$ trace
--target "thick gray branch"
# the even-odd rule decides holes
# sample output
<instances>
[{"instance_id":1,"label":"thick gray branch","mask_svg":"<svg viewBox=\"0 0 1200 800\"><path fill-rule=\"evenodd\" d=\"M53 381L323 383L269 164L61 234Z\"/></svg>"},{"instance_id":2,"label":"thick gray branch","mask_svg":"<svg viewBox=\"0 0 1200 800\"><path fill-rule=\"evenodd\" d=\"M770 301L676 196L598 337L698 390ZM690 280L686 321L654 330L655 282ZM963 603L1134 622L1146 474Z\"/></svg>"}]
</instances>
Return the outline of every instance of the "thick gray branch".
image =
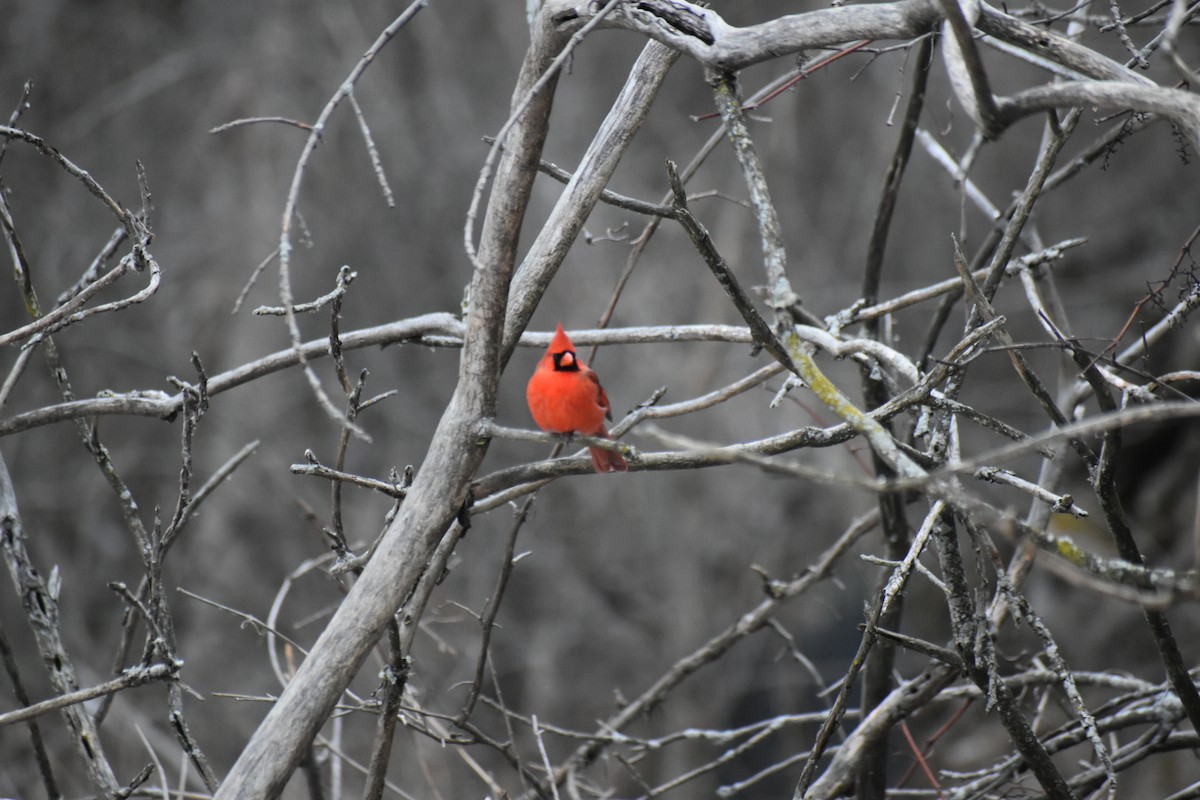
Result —
<instances>
[{"instance_id":1,"label":"thick gray branch","mask_svg":"<svg viewBox=\"0 0 1200 800\"><path fill-rule=\"evenodd\" d=\"M732 72L763 61L817 47L841 45L853 41L910 39L925 33L943 18L943 5L937 0L917 0L836 7L780 17L757 25L737 27L728 24L715 11L681 0L629 0L618 4L600 26L637 31L691 57L712 70ZM984 124L985 133L994 134L1021 118L1048 109L1093 105L1148 111L1162 115L1181 127L1200 148L1200 100L1185 91L1159 86L1114 61L1058 35L1021 22L983 3L972 10L974 29L1097 80L1052 84L1023 91L1011 97L973 97L959 93L972 117ZM580 0L547 0L544 12L564 33L576 30L596 16L598 4ZM987 85L981 68L966 70L960 59L950 58L951 77L977 91Z\"/></svg>"},{"instance_id":2,"label":"thick gray branch","mask_svg":"<svg viewBox=\"0 0 1200 800\"><path fill-rule=\"evenodd\" d=\"M639 0L619 4L601 26L638 31L716 70L735 71L751 65L806 49L864 39L907 39L926 33L941 16L937 0L905 0L901 2L837 7L780 17L758 25L735 27L728 24L714 11L680 0ZM596 14L596 5L585 0L547 0L543 11L565 31L575 31Z\"/></svg>"},{"instance_id":3,"label":"thick gray branch","mask_svg":"<svg viewBox=\"0 0 1200 800\"><path fill-rule=\"evenodd\" d=\"M1155 85L1151 80L1119 63L1052 31L1032 25L1009 15L987 4L981 4L979 17L975 25L983 33L1027 50L1062 65L1091 78L1129 82L1150 86Z\"/></svg>"},{"instance_id":4,"label":"thick gray branch","mask_svg":"<svg viewBox=\"0 0 1200 800\"><path fill-rule=\"evenodd\" d=\"M374 555L290 683L256 731L215 796L216 800L278 797L332 709L418 579L448 528L464 507L469 481L487 449L478 436L480 421L494 414L500 371L500 353L506 303L521 226L546 135L554 90L554 79L542 83L544 89L529 100L527 96L566 42L540 24L535 30L515 91L513 108L525 107L513 126L494 181L470 290L471 306L467 320L458 384L433 436L429 450L403 504L382 537Z\"/></svg>"},{"instance_id":5,"label":"thick gray branch","mask_svg":"<svg viewBox=\"0 0 1200 800\"><path fill-rule=\"evenodd\" d=\"M604 120L515 276L510 307L507 316L503 360L507 361L550 281L556 273L617 167L622 156L647 115L670 68L678 58L679 53L651 42L643 51L631 70L624 87Z\"/></svg>"},{"instance_id":6,"label":"thick gray branch","mask_svg":"<svg viewBox=\"0 0 1200 800\"><path fill-rule=\"evenodd\" d=\"M1183 91L1116 81L1090 81L1086 82L1063 82L1027 89L1009 97L997 97L1002 121L1006 124L1039 112L1056 108L1082 106L1093 106L1139 110L1158 114L1172 121L1184 131L1195 147L1200 150L1200 98Z\"/></svg>"}]
</instances>

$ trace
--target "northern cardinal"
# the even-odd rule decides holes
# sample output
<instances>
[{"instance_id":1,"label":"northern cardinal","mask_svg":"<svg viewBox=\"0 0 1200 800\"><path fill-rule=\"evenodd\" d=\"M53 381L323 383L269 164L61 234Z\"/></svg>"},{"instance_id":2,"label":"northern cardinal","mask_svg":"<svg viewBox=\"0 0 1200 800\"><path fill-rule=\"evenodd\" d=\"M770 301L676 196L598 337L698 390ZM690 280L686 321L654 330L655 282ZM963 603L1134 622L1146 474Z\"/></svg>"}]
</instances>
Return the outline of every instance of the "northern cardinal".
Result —
<instances>
[{"instance_id":1,"label":"northern cardinal","mask_svg":"<svg viewBox=\"0 0 1200 800\"><path fill-rule=\"evenodd\" d=\"M571 341L559 323L551 344L535 370L527 386L527 398L532 417L540 428L548 432L568 435L575 433L591 436L610 438L603 420L611 418L610 404L596 374L579 359ZM624 472L628 469L626 461L619 452L591 446L590 453L596 473Z\"/></svg>"}]
</instances>

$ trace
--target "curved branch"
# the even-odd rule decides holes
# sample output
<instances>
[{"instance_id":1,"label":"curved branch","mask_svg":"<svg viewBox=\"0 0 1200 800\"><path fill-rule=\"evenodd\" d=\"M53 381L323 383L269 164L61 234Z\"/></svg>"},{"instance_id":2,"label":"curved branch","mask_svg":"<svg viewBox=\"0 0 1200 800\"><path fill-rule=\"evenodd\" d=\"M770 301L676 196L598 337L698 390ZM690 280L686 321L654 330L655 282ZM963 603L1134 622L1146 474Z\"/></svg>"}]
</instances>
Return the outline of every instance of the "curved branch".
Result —
<instances>
[{"instance_id":1,"label":"curved branch","mask_svg":"<svg viewBox=\"0 0 1200 800\"><path fill-rule=\"evenodd\" d=\"M351 94L355 85L380 52L419 11L427 5L428 0L415 0L384 29L356 64L323 109L311 128L295 167L282 218L278 251L280 274L279 294L288 332L302 370L318 403L331 419L361 435L361 431L334 406L316 375L308 364L304 353L299 326L296 320L291 282L291 231L298 214L299 194L310 158L321 142L325 128L340 102Z\"/></svg>"},{"instance_id":2,"label":"curved branch","mask_svg":"<svg viewBox=\"0 0 1200 800\"><path fill-rule=\"evenodd\" d=\"M1118 81L1087 81L1054 83L1025 90L1011 96L997 98L1001 124L1006 126L1035 113L1062 107L1093 106L1123 108L1152 112L1167 118L1183 130L1196 148L1200 150L1200 98L1183 91L1154 86L1148 86Z\"/></svg>"},{"instance_id":3,"label":"curved branch","mask_svg":"<svg viewBox=\"0 0 1200 800\"><path fill-rule=\"evenodd\" d=\"M118 266L93 282L64 304L29 323L0 336L0 346L5 346L47 331L52 332L60 327L63 320L71 315L95 295L123 276L130 265L129 261L123 259Z\"/></svg>"},{"instance_id":4,"label":"curved branch","mask_svg":"<svg viewBox=\"0 0 1200 800\"><path fill-rule=\"evenodd\" d=\"M638 0L619 4L601 26L637 31L674 49L684 52L702 64L719 71L734 71L790 53L857 40L906 39L924 34L942 16L937 0L903 0L899 2L835 7L781 17L756 25L737 27L728 24L714 11L680 0ZM565 32L576 30L597 14L586 0L547 0L543 11Z\"/></svg>"},{"instance_id":5,"label":"curved branch","mask_svg":"<svg viewBox=\"0 0 1200 800\"><path fill-rule=\"evenodd\" d=\"M40 137L27 131L9 126L0 125L0 137L24 141L54 161L66 171L84 184L91 194L98 198L114 213L129 236L135 241L143 241L145 237L136 219L135 215L116 200L85 170L77 166L58 150Z\"/></svg>"},{"instance_id":6,"label":"curved branch","mask_svg":"<svg viewBox=\"0 0 1200 800\"><path fill-rule=\"evenodd\" d=\"M987 75L974 40L973 30L979 15L979 3L966 0L960 5L957 0L940 0L946 17L942 25L942 37L947 71L952 88L961 105L986 137L993 138L1002 130L995 98L991 91Z\"/></svg>"}]
</instances>

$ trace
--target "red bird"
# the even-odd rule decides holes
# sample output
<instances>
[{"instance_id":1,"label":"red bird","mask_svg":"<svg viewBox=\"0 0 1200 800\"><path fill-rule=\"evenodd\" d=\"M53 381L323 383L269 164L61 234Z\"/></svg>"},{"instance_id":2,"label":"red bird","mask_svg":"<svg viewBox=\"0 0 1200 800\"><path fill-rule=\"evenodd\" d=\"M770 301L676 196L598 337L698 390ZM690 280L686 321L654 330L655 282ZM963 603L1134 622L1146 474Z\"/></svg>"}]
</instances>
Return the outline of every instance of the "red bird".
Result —
<instances>
[{"instance_id":1,"label":"red bird","mask_svg":"<svg viewBox=\"0 0 1200 800\"><path fill-rule=\"evenodd\" d=\"M540 361L527 386L527 398L532 417L540 428L548 432L570 435L576 433L591 436L610 438L603 420L611 418L610 404L596 374L579 359L571 342L560 324L547 351ZM624 472L628 469L626 461L619 452L591 446L590 453L595 471L599 473Z\"/></svg>"}]
</instances>

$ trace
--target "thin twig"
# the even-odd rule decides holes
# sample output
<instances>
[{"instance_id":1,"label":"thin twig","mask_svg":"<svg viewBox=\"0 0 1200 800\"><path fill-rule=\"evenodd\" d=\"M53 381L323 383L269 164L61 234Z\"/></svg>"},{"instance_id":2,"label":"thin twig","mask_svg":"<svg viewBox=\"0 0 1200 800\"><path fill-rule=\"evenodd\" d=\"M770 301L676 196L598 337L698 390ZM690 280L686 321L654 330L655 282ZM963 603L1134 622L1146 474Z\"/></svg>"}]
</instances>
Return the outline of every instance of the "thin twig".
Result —
<instances>
[{"instance_id":1,"label":"thin twig","mask_svg":"<svg viewBox=\"0 0 1200 800\"><path fill-rule=\"evenodd\" d=\"M415 0L384 29L355 65L318 116L296 163L282 218L278 251L280 280L280 298L293 349L296 354L300 367L318 403L330 418L349 428L357 435L369 441L367 434L351 422L335 407L309 364L302 343L302 337L296 319L291 281L292 226L299 212L299 195L309 161L319 144L329 120L341 101L351 94L355 85L375 59L379 52L428 4L428 0Z\"/></svg>"}]
</instances>

